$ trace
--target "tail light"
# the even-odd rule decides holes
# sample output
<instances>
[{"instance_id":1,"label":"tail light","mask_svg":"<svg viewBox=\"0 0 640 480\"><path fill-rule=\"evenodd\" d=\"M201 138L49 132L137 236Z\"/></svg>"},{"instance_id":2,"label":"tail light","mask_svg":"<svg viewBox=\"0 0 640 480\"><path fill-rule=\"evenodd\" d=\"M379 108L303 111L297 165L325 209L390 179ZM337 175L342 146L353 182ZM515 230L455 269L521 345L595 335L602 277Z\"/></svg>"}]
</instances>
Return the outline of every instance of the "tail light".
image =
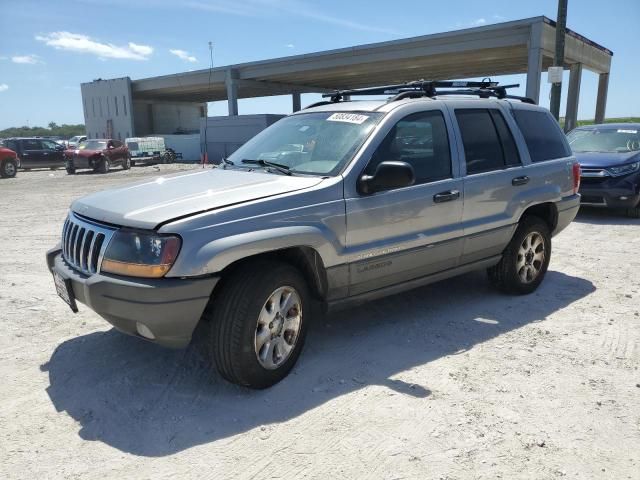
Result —
<instances>
[{"instance_id":1,"label":"tail light","mask_svg":"<svg viewBox=\"0 0 640 480\"><path fill-rule=\"evenodd\" d=\"M578 162L574 162L572 166L573 182L573 194L579 193L578 192L580 185L581 168Z\"/></svg>"}]
</instances>

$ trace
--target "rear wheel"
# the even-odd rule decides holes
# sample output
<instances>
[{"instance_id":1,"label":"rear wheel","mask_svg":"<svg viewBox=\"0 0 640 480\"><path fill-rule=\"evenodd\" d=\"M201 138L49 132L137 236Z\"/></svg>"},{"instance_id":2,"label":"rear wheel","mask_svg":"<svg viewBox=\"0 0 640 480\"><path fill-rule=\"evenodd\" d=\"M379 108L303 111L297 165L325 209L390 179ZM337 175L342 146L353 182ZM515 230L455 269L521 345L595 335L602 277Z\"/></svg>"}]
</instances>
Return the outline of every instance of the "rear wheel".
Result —
<instances>
[{"instance_id":1,"label":"rear wheel","mask_svg":"<svg viewBox=\"0 0 640 480\"><path fill-rule=\"evenodd\" d=\"M129 170L131 167L131 157L127 155L124 159L122 165L123 170Z\"/></svg>"},{"instance_id":2,"label":"rear wheel","mask_svg":"<svg viewBox=\"0 0 640 480\"><path fill-rule=\"evenodd\" d=\"M549 264L551 252L551 237L548 225L541 219L535 216L525 216L520 222L511 241L505 250L501 261L495 266L487 270L490 281L501 290L507 293L518 294L528 294L536 290L544 278Z\"/></svg>"},{"instance_id":3,"label":"rear wheel","mask_svg":"<svg viewBox=\"0 0 640 480\"><path fill-rule=\"evenodd\" d=\"M16 176L17 172L17 162L12 159L5 159L0 166L0 177L5 178L11 178Z\"/></svg>"},{"instance_id":4,"label":"rear wheel","mask_svg":"<svg viewBox=\"0 0 640 480\"><path fill-rule=\"evenodd\" d=\"M210 354L222 376L231 382L257 389L270 387L284 378L294 366L301 352L310 318L311 308L307 285L299 271L290 265L273 261L261 261L240 268L225 279L220 291L215 294L211 318L211 336L209 342Z\"/></svg>"}]
</instances>

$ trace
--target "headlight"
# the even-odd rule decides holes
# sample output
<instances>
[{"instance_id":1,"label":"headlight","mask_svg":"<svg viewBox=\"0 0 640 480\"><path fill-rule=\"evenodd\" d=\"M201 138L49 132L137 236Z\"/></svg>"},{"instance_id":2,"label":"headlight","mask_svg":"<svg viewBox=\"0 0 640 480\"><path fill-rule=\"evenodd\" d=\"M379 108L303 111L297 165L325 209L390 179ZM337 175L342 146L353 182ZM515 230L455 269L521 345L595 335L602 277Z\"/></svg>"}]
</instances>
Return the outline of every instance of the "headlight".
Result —
<instances>
[{"instance_id":1,"label":"headlight","mask_svg":"<svg viewBox=\"0 0 640 480\"><path fill-rule=\"evenodd\" d=\"M101 265L101 271L121 275L151 278L158 278L163 276L169 271L176 259L181 246L181 238L173 235L160 235L150 232L149 233L125 230L120 230L115 233L108 246Z\"/></svg>"},{"instance_id":2,"label":"headlight","mask_svg":"<svg viewBox=\"0 0 640 480\"><path fill-rule=\"evenodd\" d=\"M620 176L629 174L638 171L640 168L640 162L637 162L629 164L615 167L609 167L607 170L614 176Z\"/></svg>"}]
</instances>

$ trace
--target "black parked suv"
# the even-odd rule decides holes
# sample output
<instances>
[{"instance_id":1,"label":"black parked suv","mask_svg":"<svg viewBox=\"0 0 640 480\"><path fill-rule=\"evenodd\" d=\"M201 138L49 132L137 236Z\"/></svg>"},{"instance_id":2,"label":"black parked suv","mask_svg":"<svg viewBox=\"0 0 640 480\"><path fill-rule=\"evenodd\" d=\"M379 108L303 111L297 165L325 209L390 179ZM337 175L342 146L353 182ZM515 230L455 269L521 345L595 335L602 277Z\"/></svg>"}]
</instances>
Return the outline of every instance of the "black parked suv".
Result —
<instances>
[{"instance_id":1,"label":"black parked suv","mask_svg":"<svg viewBox=\"0 0 640 480\"><path fill-rule=\"evenodd\" d=\"M582 205L626 209L628 216L640 219L640 123L619 123L594 125L577 128L568 134L569 143L581 167L581 183Z\"/></svg>"},{"instance_id":2,"label":"black parked suv","mask_svg":"<svg viewBox=\"0 0 640 480\"><path fill-rule=\"evenodd\" d=\"M64 147L52 140L43 138L32 137L30 138L10 138L3 141L4 145L8 148L16 152L19 159L20 168L24 169L39 168L49 168L53 169L65 166L64 151Z\"/></svg>"}]
</instances>

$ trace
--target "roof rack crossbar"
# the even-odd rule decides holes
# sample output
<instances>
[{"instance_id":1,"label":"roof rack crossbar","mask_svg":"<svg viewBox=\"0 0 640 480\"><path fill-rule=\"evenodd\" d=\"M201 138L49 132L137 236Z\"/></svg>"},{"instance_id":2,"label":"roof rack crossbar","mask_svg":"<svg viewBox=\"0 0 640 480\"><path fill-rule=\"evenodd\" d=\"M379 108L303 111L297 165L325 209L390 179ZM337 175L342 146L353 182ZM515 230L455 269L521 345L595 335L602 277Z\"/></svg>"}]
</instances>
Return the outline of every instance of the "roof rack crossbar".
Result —
<instances>
[{"instance_id":1,"label":"roof rack crossbar","mask_svg":"<svg viewBox=\"0 0 640 480\"><path fill-rule=\"evenodd\" d=\"M519 87L519 84L501 85L489 79L485 79L481 81L430 81L422 80L390 85L353 89L338 90L332 93L323 94L323 98L330 98L331 103L344 101L345 97L364 95L394 95L387 101L392 102L406 98L433 97L440 95L472 95L484 98L513 99L535 104L533 100L526 97L507 95L507 89Z\"/></svg>"}]
</instances>

